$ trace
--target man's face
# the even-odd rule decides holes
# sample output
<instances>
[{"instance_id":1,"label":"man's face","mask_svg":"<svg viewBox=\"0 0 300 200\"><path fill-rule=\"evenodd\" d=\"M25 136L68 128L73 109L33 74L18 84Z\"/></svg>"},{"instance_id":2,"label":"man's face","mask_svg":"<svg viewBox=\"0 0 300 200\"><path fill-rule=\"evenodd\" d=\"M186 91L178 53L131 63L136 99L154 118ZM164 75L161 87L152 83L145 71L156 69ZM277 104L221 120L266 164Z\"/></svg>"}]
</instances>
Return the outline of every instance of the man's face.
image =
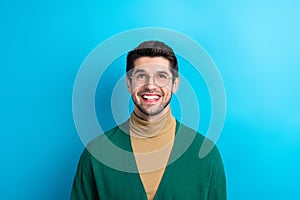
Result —
<instances>
[{"instance_id":1,"label":"man's face","mask_svg":"<svg viewBox=\"0 0 300 200\"><path fill-rule=\"evenodd\" d=\"M128 91L132 94L132 98L135 105L134 110L137 115L143 119L149 120L153 120L158 118L166 113L169 109L169 104L171 99L172 93L177 91L179 83L179 78L171 79L175 77L173 77L169 67L170 65L169 61L163 57L142 57L135 60L134 65L135 67L133 68L131 78L127 78L127 83Z\"/></svg>"}]
</instances>

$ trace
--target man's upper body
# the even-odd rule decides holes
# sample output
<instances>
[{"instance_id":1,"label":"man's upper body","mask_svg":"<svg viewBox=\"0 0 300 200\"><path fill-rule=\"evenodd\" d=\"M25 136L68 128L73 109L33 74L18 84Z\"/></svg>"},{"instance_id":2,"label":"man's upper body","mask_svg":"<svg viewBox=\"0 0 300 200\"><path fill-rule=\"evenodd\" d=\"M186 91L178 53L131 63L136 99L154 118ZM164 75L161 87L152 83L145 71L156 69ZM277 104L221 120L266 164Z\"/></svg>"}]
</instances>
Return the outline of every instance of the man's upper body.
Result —
<instances>
[{"instance_id":1,"label":"man's upper body","mask_svg":"<svg viewBox=\"0 0 300 200\"><path fill-rule=\"evenodd\" d=\"M178 75L178 64L173 50L162 42L154 41L148 41L141 44L128 54L126 71L127 75L126 82L128 90L131 94L134 105L134 110L129 120L122 124L106 132L92 141L86 148L80 159L71 194L71 199L180 199L226 199L226 185L224 169L218 149L215 145L205 158L199 158L200 148L204 140L204 136L178 122L172 115L170 108L170 101L173 93L177 91L180 81ZM110 156L111 162L104 162L104 156Z\"/></svg>"}]
</instances>

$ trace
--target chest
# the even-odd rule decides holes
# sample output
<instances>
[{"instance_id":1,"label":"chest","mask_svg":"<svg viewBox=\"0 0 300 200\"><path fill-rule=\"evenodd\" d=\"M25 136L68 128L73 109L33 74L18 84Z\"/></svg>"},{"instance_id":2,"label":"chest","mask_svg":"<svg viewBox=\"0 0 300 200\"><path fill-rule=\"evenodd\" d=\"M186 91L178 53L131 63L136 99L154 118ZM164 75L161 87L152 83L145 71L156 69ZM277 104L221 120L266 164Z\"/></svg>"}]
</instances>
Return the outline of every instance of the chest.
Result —
<instances>
[{"instance_id":1,"label":"chest","mask_svg":"<svg viewBox=\"0 0 300 200\"><path fill-rule=\"evenodd\" d=\"M156 200L160 200L162 199L166 200L170 199L174 200L178 199L206 199L208 193L210 174L209 168L205 167L198 166L197 168L191 167L190 163L182 162L184 163L177 162L176 164L172 164L167 166L157 190L155 197ZM103 168L100 173L95 173L95 180L100 199L120 199L124 200L135 199L148 199L142 182L138 173L128 173L119 171L109 168Z\"/></svg>"}]
</instances>

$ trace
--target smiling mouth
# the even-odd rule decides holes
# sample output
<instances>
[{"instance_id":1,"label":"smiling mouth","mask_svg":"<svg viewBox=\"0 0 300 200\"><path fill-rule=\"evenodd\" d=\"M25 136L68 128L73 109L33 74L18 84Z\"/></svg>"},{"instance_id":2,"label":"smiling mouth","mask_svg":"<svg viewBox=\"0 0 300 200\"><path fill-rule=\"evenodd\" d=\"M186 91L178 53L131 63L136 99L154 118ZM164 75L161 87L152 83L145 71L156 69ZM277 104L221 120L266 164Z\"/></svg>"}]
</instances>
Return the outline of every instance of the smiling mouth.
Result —
<instances>
[{"instance_id":1,"label":"smiling mouth","mask_svg":"<svg viewBox=\"0 0 300 200\"><path fill-rule=\"evenodd\" d=\"M142 99L147 102L154 102L159 100L161 96L156 94L145 94L141 95Z\"/></svg>"},{"instance_id":2,"label":"smiling mouth","mask_svg":"<svg viewBox=\"0 0 300 200\"><path fill-rule=\"evenodd\" d=\"M146 100L155 100L160 98L160 96L156 95L142 95L142 98Z\"/></svg>"}]
</instances>

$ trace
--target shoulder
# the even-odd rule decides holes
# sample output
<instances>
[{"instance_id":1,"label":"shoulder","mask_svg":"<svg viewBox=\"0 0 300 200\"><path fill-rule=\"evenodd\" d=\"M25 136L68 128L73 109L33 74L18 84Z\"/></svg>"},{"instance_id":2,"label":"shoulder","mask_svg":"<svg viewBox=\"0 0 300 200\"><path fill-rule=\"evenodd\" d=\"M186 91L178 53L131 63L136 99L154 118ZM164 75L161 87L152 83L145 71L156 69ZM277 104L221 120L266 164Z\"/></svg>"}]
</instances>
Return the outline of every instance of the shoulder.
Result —
<instances>
[{"instance_id":1,"label":"shoulder","mask_svg":"<svg viewBox=\"0 0 300 200\"><path fill-rule=\"evenodd\" d=\"M205 136L201 133L193 129L178 121L177 120L176 131L176 137L177 137L184 143L188 143L190 144L189 149L189 151L193 152L193 154L197 153L198 158L209 159L220 159L220 153L218 148L215 142L212 141L212 140Z\"/></svg>"},{"instance_id":2,"label":"shoulder","mask_svg":"<svg viewBox=\"0 0 300 200\"><path fill-rule=\"evenodd\" d=\"M100 147L106 144L108 140L115 136L120 130L119 130L118 126L115 127L101 134L90 141L85 147L82 153L81 158L82 159L86 159L90 157L91 156L91 152L95 151Z\"/></svg>"},{"instance_id":3,"label":"shoulder","mask_svg":"<svg viewBox=\"0 0 300 200\"><path fill-rule=\"evenodd\" d=\"M98 136L88 143L85 148L81 156L80 160L85 163L92 162L96 159L96 160L100 160L104 157L106 157L110 155L115 152L119 152L117 151L122 150L130 151L130 138L127 131L127 127L126 123L124 123L109 130Z\"/></svg>"},{"instance_id":4,"label":"shoulder","mask_svg":"<svg viewBox=\"0 0 300 200\"><path fill-rule=\"evenodd\" d=\"M86 144L86 148L90 150L99 150L99 148L103 147L107 147L107 145L112 144L118 146L122 148L124 142L126 142L126 139L129 138L129 135L127 122L124 123L114 127L93 139L87 146Z\"/></svg>"}]
</instances>

